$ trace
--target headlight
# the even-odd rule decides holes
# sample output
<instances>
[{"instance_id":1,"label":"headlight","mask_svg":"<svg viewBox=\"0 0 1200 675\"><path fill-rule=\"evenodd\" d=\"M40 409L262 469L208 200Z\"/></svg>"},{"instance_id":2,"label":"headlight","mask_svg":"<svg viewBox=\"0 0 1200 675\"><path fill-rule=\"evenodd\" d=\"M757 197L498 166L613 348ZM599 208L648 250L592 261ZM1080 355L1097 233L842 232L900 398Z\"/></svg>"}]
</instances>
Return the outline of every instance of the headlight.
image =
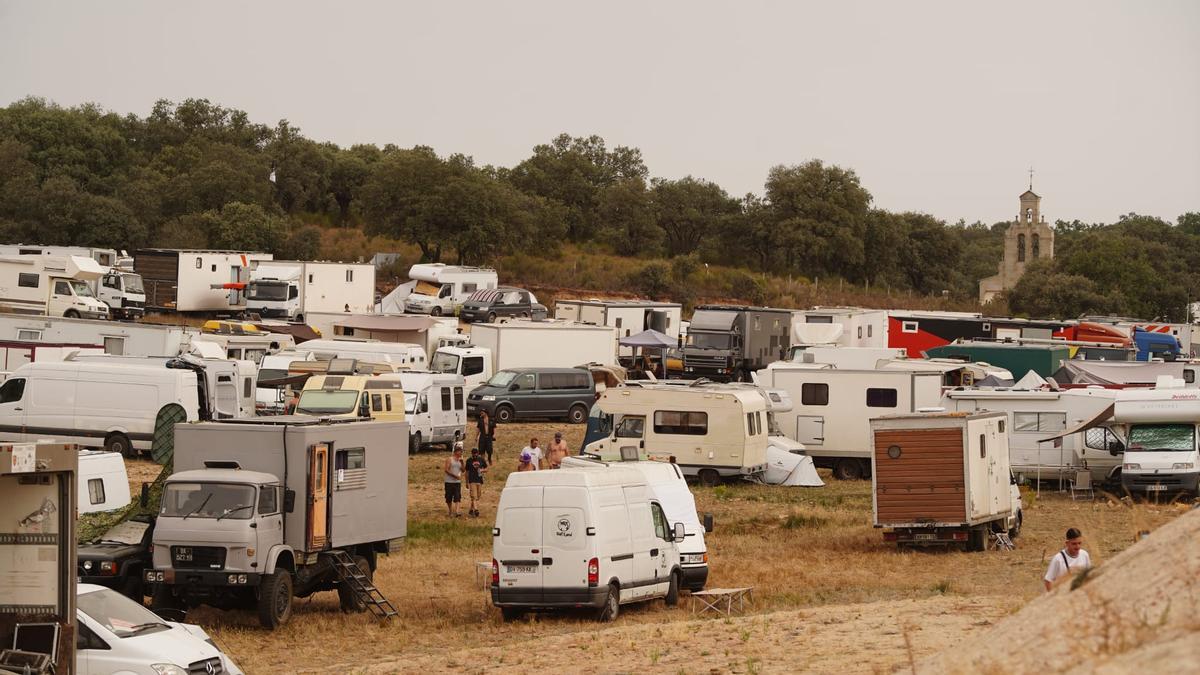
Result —
<instances>
[{"instance_id":1,"label":"headlight","mask_svg":"<svg viewBox=\"0 0 1200 675\"><path fill-rule=\"evenodd\" d=\"M1190 462L1184 463L1174 463L1172 467L1174 469L1179 469L1190 470L1194 468L1194 463Z\"/></svg>"},{"instance_id":2,"label":"headlight","mask_svg":"<svg viewBox=\"0 0 1200 675\"><path fill-rule=\"evenodd\" d=\"M1140 464L1136 463L1127 463L1123 465L1123 470L1128 471L1132 470L1137 471L1141 470Z\"/></svg>"},{"instance_id":3,"label":"headlight","mask_svg":"<svg viewBox=\"0 0 1200 675\"><path fill-rule=\"evenodd\" d=\"M151 668L159 675L188 675L186 670L176 665L167 663L158 663L154 664L151 664Z\"/></svg>"},{"instance_id":4,"label":"headlight","mask_svg":"<svg viewBox=\"0 0 1200 675\"><path fill-rule=\"evenodd\" d=\"M85 571L89 571L93 568L93 563L90 561L85 561L82 565Z\"/></svg>"},{"instance_id":5,"label":"headlight","mask_svg":"<svg viewBox=\"0 0 1200 675\"><path fill-rule=\"evenodd\" d=\"M117 564L113 561L102 561L99 566L99 570L102 575L115 575L117 572Z\"/></svg>"},{"instance_id":6,"label":"headlight","mask_svg":"<svg viewBox=\"0 0 1200 675\"><path fill-rule=\"evenodd\" d=\"M483 401L487 401L491 402L496 400L496 397L493 395L486 395L481 397L482 402Z\"/></svg>"}]
</instances>

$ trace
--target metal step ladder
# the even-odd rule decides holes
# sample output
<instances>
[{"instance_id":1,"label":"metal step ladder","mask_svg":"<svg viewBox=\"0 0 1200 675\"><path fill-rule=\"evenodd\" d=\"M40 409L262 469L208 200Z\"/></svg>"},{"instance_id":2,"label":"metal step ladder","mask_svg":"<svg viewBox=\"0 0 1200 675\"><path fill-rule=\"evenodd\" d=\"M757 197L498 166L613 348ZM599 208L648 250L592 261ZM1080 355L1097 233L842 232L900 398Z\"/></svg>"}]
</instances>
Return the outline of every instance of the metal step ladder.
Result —
<instances>
[{"instance_id":1,"label":"metal step ladder","mask_svg":"<svg viewBox=\"0 0 1200 675\"><path fill-rule=\"evenodd\" d=\"M335 572L340 582L346 584L363 603L369 611L379 619L386 619L399 615L394 607L362 571L351 556L346 551L339 549L334 549L323 554L329 557Z\"/></svg>"},{"instance_id":2,"label":"metal step ladder","mask_svg":"<svg viewBox=\"0 0 1200 675\"><path fill-rule=\"evenodd\" d=\"M995 550L1015 550L1015 546L1007 532L993 532L992 537L993 543Z\"/></svg>"}]
</instances>

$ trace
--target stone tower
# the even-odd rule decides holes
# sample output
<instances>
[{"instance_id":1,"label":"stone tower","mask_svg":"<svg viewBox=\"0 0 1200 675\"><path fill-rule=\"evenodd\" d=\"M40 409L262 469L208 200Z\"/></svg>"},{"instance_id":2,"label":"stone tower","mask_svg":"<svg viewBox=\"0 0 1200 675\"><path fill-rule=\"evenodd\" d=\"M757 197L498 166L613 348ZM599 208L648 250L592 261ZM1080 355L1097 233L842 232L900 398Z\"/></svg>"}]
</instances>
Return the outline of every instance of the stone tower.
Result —
<instances>
[{"instance_id":1,"label":"stone tower","mask_svg":"<svg viewBox=\"0 0 1200 675\"><path fill-rule=\"evenodd\" d=\"M1052 259L1054 254L1054 230L1045 222L1045 218L1040 212L1040 196L1033 192L1031 185L1029 190L1020 195L1020 211L1005 233L1003 258L999 264L998 273L979 281L979 296L981 304L988 302L1004 292L1012 289L1024 272L1027 263L1043 258Z\"/></svg>"}]
</instances>

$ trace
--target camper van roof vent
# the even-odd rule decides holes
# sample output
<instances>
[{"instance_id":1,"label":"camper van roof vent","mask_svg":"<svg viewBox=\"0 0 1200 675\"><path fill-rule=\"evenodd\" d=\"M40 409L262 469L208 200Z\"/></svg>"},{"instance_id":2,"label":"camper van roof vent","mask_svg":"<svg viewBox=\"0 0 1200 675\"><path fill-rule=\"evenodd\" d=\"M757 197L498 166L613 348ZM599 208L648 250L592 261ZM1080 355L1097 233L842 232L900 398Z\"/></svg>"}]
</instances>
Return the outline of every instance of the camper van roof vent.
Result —
<instances>
[{"instance_id":1,"label":"camper van roof vent","mask_svg":"<svg viewBox=\"0 0 1200 675\"><path fill-rule=\"evenodd\" d=\"M357 372L357 368L358 364L356 359L341 359L335 358L330 360L327 368L326 373L332 375L351 375Z\"/></svg>"},{"instance_id":2,"label":"camper van roof vent","mask_svg":"<svg viewBox=\"0 0 1200 675\"><path fill-rule=\"evenodd\" d=\"M241 468L240 464L236 461L232 460L205 460L204 462L205 468L212 469L236 469L240 470Z\"/></svg>"}]
</instances>

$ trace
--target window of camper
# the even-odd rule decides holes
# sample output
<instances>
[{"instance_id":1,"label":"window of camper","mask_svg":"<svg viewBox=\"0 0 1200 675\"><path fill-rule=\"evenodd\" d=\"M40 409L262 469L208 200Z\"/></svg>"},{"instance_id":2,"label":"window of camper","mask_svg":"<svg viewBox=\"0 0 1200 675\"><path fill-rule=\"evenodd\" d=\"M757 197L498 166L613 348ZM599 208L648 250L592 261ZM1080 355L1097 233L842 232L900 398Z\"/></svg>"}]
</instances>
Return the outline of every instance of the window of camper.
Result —
<instances>
[{"instance_id":1,"label":"window of camper","mask_svg":"<svg viewBox=\"0 0 1200 675\"><path fill-rule=\"evenodd\" d=\"M642 438L644 434L644 426L645 418L641 416L624 416L616 428L615 437L620 438Z\"/></svg>"},{"instance_id":2,"label":"window of camper","mask_svg":"<svg viewBox=\"0 0 1200 675\"><path fill-rule=\"evenodd\" d=\"M197 257L195 258L195 262L194 264L196 269L201 269L203 265L203 262L201 257Z\"/></svg>"},{"instance_id":3,"label":"window of camper","mask_svg":"<svg viewBox=\"0 0 1200 675\"><path fill-rule=\"evenodd\" d=\"M279 492L282 488L279 486L262 486L259 490L259 495L257 509L259 515L267 515L279 512Z\"/></svg>"},{"instance_id":4,"label":"window of camper","mask_svg":"<svg viewBox=\"0 0 1200 675\"><path fill-rule=\"evenodd\" d=\"M162 494L160 516L214 519L219 518L248 519L253 515L252 508L255 503L253 486L241 484L201 483L173 483L167 485Z\"/></svg>"},{"instance_id":5,"label":"window of camper","mask_svg":"<svg viewBox=\"0 0 1200 675\"><path fill-rule=\"evenodd\" d=\"M70 285L65 281L56 281L54 285L54 294L58 295L67 296L71 295Z\"/></svg>"},{"instance_id":6,"label":"window of camper","mask_svg":"<svg viewBox=\"0 0 1200 675\"><path fill-rule=\"evenodd\" d=\"M253 378L247 377L243 379L243 398L250 399L254 394L254 382Z\"/></svg>"},{"instance_id":7,"label":"window of camper","mask_svg":"<svg viewBox=\"0 0 1200 675\"><path fill-rule=\"evenodd\" d=\"M755 427L753 413L746 413L746 418L747 434L751 436L755 435Z\"/></svg>"},{"instance_id":8,"label":"window of camper","mask_svg":"<svg viewBox=\"0 0 1200 675\"><path fill-rule=\"evenodd\" d=\"M829 385L824 383L803 383L801 390L801 401L802 405L810 406L823 406L828 405L829 399Z\"/></svg>"},{"instance_id":9,"label":"window of camper","mask_svg":"<svg viewBox=\"0 0 1200 675\"><path fill-rule=\"evenodd\" d=\"M478 289L478 285L475 283L464 282L462 285L462 294L470 294L474 292Z\"/></svg>"},{"instance_id":10,"label":"window of camper","mask_svg":"<svg viewBox=\"0 0 1200 675\"><path fill-rule=\"evenodd\" d=\"M39 285L40 276L36 274L24 273L19 273L18 278L18 287L37 288Z\"/></svg>"},{"instance_id":11,"label":"window of camper","mask_svg":"<svg viewBox=\"0 0 1200 675\"><path fill-rule=\"evenodd\" d=\"M867 336L868 338L872 337L872 331L873 325L869 324L867 326Z\"/></svg>"},{"instance_id":12,"label":"window of camper","mask_svg":"<svg viewBox=\"0 0 1200 675\"><path fill-rule=\"evenodd\" d=\"M19 329L17 333L17 340L24 340L37 341L42 339L42 331L30 329Z\"/></svg>"},{"instance_id":13,"label":"window of camper","mask_svg":"<svg viewBox=\"0 0 1200 675\"><path fill-rule=\"evenodd\" d=\"M382 412L384 408L383 407L383 396L380 394L371 394L371 400L372 410L375 412Z\"/></svg>"},{"instance_id":14,"label":"window of camper","mask_svg":"<svg viewBox=\"0 0 1200 675\"><path fill-rule=\"evenodd\" d=\"M1124 443L1114 434L1109 429L1102 427L1096 427L1085 431L1084 439L1084 443L1087 448L1101 451L1122 453L1125 449Z\"/></svg>"},{"instance_id":15,"label":"window of camper","mask_svg":"<svg viewBox=\"0 0 1200 675\"><path fill-rule=\"evenodd\" d=\"M918 322L914 321L903 321L902 324L902 332L907 333L914 333L918 332Z\"/></svg>"},{"instance_id":16,"label":"window of camper","mask_svg":"<svg viewBox=\"0 0 1200 675\"><path fill-rule=\"evenodd\" d=\"M335 469L365 469L365 448L358 447L337 450L335 458Z\"/></svg>"},{"instance_id":17,"label":"window of camper","mask_svg":"<svg viewBox=\"0 0 1200 675\"><path fill-rule=\"evenodd\" d=\"M1195 449L1195 424L1137 424L1131 426L1129 433L1129 440L1128 451L1191 451Z\"/></svg>"},{"instance_id":18,"label":"window of camper","mask_svg":"<svg viewBox=\"0 0 1200 675\"><path fill-rule=\"evenodd\" d=\"M113 355L123 355L125 338L123 337L104 337L103 339L104 351L106 354Z\"/></svg>"},{"instance_id":19,"label":"window of camper","mask_svg":"<svg viewBox=\"0 0 1200 675\"><path fill-rule=\"evenodd\" d=\"M95 478L87 481L88 494L90 505L102 504L105 500L105 494L103 480L99 478Z\"/></svg>"},{"instance_id":20,"label":"window of camper","mask_svg":"<svg viewBox=\"0 0 1200 675\"><path fill-rule=\"evenodd\" d=\"M707 435L708 424L707 419L707 413L692 411L655 411L654 416L654 430L656 434L695 435Z\"/></svg>"},{"instance_id":21,"label":"window of camper","mask_svg":"<svg viewBox=\"0 0 1200 675\"><path fill-rule=\"evenodd\" d=\"M452 409L452 388L448 387L443 387L440 389L441 403L441 409L444 411L448 411Z\"/></svg>"},{"instance_id":22,"label":"window of camper","mask_svg":"<svg viewBox=\"0 0 1200 675\"><path fill-rule=\"evenodd\" d=\"M1013 412L1014 432L1019 433L1046 432L1057 432L1066 429L1066 413L1052 412Z\"/></svg>"},{"instance_id":23,"label":"window of camper","mask_svg":"<svg viewBox=\"0 0 1200 675\"><path fill-rule=\"evenodd\" d=\"M893 388L868 388L866 391L866 405L869 407L886 407L893 408L897 406L897 390Z\"/></svg>"},{"instance_id":24,"label":"window of camper","mask_svg":"<svg viewBox=\"0 0 1200 675\"><path fill-rule=\"evenodd\" d=\"M667 520L661 506L657 503L651 503L651 510L656 536L661 539L670 541L671 537L668 534Z\"/></svg>"},{"instance_id":25,"label":"window of camper","mask_svg":"<svg viewBox=\"0 0 1200 675\"><path fill-rule=\"evenodd\" d=\"M1185 383L1191 384L1196 382L1196 371L1189 368L1185 368L1183 372L1183 379Z\"/></svg>"},{"instance_id":26,"label":"window of camper","mask_svg":"<svg viewBox=\"0 0 1200 675\"><path fill-rule=\"evenodd\" d=\"M980 434L979 436L980 458L986 458L986 437L984 434Z\"/></svg>"},{"instance_id":27,"label":"window of camper","mask_svg":"<svg viewBox=\"0 0 1200 675\"><path fill-rule=\"evenodd\" d=\"M833 317L829 315L807 315L806 318L806 323L820 323L831 324L833 321Z\"/></svg>"},{"instance_id":28,"label":"window of camper","mask_svg":"<svg viewBox=\"0 0 1200 675\"><path fill-rule=\"evenodd\" d=\"M480 356L474 357L466 357L463 364L463 375L466 376L478 374L484 372L484 357Z\"/></svg>"},{"instance_id":29,"label":"window of camper","mask_svg":"<svg viewBox=\"0 0 1200 675\"><path fill-rule=\"evenodd\" d=\"M353 282L353 270L351 269L347 269L346 272L346 282L351 283L349 282Z\"/></svg>"},{"instance_id":30,"label":"window of camper","mask_svg":"<svg viewBox=\"0 0 1200 675\"><path fill-rule=\"evenodd\" d=\"M454 387L454 410L462 410L464 407L464 389L461 387Z\"/></svg>"}]
</instances>

